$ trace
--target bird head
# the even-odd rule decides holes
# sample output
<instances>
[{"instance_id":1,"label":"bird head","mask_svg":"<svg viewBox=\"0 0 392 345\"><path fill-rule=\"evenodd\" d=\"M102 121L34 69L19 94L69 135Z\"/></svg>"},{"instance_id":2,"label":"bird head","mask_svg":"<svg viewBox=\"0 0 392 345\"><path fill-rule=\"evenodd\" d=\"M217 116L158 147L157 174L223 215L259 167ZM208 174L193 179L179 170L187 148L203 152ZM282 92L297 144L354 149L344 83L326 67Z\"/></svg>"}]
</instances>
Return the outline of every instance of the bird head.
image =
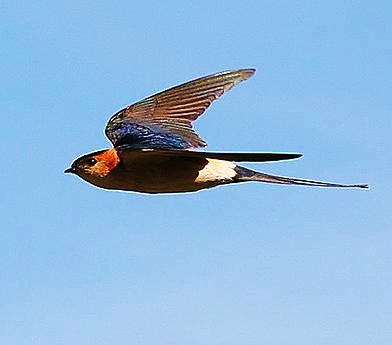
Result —
<instances>
[{"instance_id":1,"label":"bird head","mask_svg":"<svg viewBox=\"0 0 392 345\"><path fill-rule=\"evenodd\" d=\"M115 149L109 149L87 154L77 159L72 163L71 167L63 171L66 173L72 173L81 176L91 175L95 177L104 177L110 173L118 164L120 160Z\"/></svg>"}]
</instances>

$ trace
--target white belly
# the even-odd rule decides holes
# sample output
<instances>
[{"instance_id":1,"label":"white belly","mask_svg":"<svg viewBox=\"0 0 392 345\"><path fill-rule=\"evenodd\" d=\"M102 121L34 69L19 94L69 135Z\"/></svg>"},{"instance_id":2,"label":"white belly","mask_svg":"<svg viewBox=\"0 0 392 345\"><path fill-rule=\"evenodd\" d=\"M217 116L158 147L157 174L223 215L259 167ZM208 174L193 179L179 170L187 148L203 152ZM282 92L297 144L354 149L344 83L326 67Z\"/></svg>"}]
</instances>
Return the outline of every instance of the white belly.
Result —
<instances>
[{"instance_id":1,"label":"white belly","mask_svg":"<svg viewBox=\"0 0 392 345\"><path fill-rule=\"evenodd\" d=\"M237 166L233 162L214 159L207 159L208 163L203 169L199 171L198 175L195 180L196 183L200 183L223 182L230 182L236 174L234 168Z\"/></svg>"}]
</instances>

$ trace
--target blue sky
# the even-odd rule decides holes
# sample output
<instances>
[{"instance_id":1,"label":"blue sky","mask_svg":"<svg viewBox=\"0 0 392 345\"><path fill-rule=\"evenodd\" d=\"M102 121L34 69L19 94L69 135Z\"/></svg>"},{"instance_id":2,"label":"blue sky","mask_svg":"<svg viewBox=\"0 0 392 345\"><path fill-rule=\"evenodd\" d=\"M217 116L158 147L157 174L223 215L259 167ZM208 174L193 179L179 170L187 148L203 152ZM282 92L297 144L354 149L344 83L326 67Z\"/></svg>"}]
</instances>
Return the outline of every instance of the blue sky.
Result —
<instances>
[{"instance_id":1,"label":"blue sky","mask_svg":"<svg viewBox=\"0 0 392 345\"><path fill-rule=\"evenodd\" d=\"M205 1L129 2L125 1L99 2L8 1L0 3L1 47L2 161L2 224L0 234L0 343L9 345L116 344L172 344L219 344L384 345L392 343L392 280L391 149L391 65L392 59L391 4L386 1L237 1L215 2ZM153 196L100 190L62 172L77 156L110 146L102 131L110 115L122 107L155 92L202 75L242 67L257 67L256 75L217 101L196 124L197 131L208 141L210 150L303 152L302 160L248 166L270 173L345 183L370 183L370 191L327 189L251 184L228 186L192 194Z\"/></svg>"}]
</instances>

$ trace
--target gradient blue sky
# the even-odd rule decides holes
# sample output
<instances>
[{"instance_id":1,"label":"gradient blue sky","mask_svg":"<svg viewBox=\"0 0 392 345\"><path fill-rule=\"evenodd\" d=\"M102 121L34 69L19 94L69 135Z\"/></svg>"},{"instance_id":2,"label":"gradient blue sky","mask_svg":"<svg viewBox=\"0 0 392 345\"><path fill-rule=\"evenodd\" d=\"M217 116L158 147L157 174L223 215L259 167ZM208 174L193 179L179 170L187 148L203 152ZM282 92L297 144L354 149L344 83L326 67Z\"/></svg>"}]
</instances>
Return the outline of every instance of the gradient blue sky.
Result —
<instances>
[{"instance_id":1,"label":"gradient blue sky","mask_svg":"<svg viewBox=\"0 0 392 345\"><path fill-rule=\"evenodd\" d=\"M4 1L0 5L2 140L0 262L0 343L10 345L110 344L231 345L289 344L308 345L391 345L392 303L391 126L392 5L387 1L237 1L215 2L203 0L190 2L176 1L149 2L117 1L108 2ZM305 157L295 161L251 166L270 173L348 183L370 183L370 191L325 189L254 184L230 186L192 194L156 196L98 190L75 177L62 173L78 155L110 146L102 131L109 116L122 107L155 92L202 75L242 67L257 67L256 75L217 101L195 126L212 150L303 152Z\"/></svg>"}]
</instances>

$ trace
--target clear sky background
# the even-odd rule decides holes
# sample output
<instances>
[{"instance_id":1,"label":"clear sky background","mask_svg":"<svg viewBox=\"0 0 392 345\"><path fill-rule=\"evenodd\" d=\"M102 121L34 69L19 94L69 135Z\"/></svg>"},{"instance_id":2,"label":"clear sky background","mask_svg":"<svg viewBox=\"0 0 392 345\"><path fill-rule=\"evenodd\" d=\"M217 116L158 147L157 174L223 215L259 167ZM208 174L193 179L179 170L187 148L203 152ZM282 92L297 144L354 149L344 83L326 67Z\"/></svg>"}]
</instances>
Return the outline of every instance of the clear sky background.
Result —
<instances>
[{"instance_id":1,"label":"clear sky background","mask_svg":"<svg viewBox=\"0 0 392 345\"><path fill-rule=\"evenodd\" d=\"M116 344L225 345L295 344L302 345L390 345L392 341L392 216L391 212L392 8L389 1L199 1L110 1L8 1L0 3L1 83L0 97L2 112L1 138L0 343L10 345ZM300 152L305 156L295 161L247 166L271 173L345 183L370 183L370 191L267 185L254 183L223 187L192 194L154 196L100 190L63 172L77 156L110 146L102 131L109 116L117 110L148 95L193 78L223 70L255 66L257 74L222 97L197 121L196 128L208 142L210 150Z\"/></svg>"}]
</instances>

